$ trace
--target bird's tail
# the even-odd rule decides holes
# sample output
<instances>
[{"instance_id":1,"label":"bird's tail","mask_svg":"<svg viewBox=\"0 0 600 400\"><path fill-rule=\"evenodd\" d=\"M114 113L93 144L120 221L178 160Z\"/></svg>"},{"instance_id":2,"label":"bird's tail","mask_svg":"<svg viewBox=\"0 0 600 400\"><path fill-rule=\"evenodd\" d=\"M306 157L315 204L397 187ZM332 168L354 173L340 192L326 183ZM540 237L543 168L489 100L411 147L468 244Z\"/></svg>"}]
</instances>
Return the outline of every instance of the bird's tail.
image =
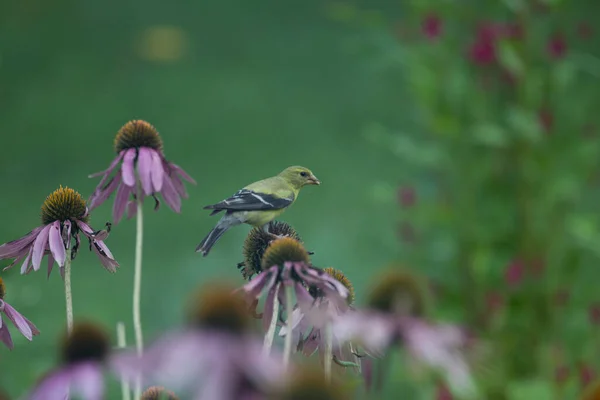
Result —
<instances>
[{"instance_id":1,"label":"bird's tail","mask_svg":"<svg viewBox=\"0 0 600 400\"><path fill-rule=\"evenodd\" d=\"M203 256L207 256L210 250L214 245L227 230L233 226L239 224L239 221L234 221L223 217L217 224L201 242L196 248L196 252L202 252Z\"/></svg>"}]
</instances>

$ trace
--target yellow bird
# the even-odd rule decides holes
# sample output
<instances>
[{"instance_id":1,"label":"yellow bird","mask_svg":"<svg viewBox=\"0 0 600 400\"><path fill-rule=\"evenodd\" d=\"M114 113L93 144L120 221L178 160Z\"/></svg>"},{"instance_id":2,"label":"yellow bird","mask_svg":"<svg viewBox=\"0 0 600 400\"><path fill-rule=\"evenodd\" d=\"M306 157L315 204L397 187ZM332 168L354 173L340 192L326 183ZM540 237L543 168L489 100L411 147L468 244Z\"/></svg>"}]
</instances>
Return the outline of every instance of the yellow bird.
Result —
<instances>
[{"instance_id":1,"label":"yellow bird","mask_svg":"<svg viewBox=\"0 0 600 400\"><path fill-rule=\"evenodd\" d=\"M301 189L307 185L320 185L320 182L308 168L297 166L290 166L275 176L255 182L245 187L230 197L216 204L205 206L204 209L213 209L211 216L223 211L226 213L196 248L196 252L202 252L203 256L207 255L212 247L223 234L231 227L244 223L261 228L268 232L268 223L276 218L295 202Z\"/></svg>"}]
</instances>

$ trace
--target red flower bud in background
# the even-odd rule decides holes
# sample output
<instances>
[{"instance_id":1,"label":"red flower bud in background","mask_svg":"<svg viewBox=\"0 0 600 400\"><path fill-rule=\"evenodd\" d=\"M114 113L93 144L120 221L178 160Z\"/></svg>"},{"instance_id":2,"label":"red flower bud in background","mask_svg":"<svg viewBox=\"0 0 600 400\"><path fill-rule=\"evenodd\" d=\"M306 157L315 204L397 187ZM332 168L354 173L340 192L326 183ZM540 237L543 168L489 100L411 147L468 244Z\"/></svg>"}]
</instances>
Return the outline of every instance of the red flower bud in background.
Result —
<instances>
[{"instance_id":1,"label":"red flower bud in background","mask_svg":"<svg viewBox=\"0 0 600 400\"><path fill-rule=\"evenodd\" d=\"M428 13L422 21L421 26L422 33L428 38L433 40L439 37L442 33L442 21L439 16L433 13Z\"/></svg>"},{"instance_id":2,"label":"red flower bud in background","mask_svg":"<svg viewBox=\"0 0 600 400\"><path fill-rule=\"evenodd\" d=\"M567 49L567 45L564 36L561 34L554 34L550 39L547 44L547 51L550 57L554 59L558 59L562 58L566 55Z\"/></svg>"},{"instance_id":3,"label":"red flower bud in background","mask_svg":"<svg viewBox=\"0 0 600 400\"><path fill-rule=\"evenodd\" d=\"M505 268L505 281L507 285L511 286L515 286L522 282L524 277L525 267L523 261L519 260L514 260Z\"/></svg>"}]
</instances>

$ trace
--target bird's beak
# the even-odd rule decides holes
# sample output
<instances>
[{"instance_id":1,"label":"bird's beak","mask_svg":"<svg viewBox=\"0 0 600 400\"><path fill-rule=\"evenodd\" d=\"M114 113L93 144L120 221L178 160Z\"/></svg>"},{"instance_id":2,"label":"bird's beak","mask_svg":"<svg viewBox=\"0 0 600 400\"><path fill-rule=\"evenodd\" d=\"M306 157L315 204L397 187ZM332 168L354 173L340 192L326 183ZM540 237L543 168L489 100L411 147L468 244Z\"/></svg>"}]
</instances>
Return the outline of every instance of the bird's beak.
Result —
<instances>
[{"instance_id":1,"label":"bird's beak","mask_svg":"<svg viewBox=\"0 0 600 400\"><path fill-rule=\"evenodd\" d=\"M321 183L313 174L308 180L310 184L315 185L320 185Z\"/></svg>"}]
</instances>

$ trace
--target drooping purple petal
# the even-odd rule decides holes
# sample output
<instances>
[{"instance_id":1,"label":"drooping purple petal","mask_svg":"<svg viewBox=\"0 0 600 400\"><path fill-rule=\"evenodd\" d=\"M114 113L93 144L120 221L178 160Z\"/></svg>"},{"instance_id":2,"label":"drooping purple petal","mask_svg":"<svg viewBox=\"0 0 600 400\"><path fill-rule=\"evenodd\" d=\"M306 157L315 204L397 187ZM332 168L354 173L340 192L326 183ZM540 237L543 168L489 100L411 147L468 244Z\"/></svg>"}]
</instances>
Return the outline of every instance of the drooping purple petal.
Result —
<instances>
[{"instance_id":1,"label":"drooping purple petal","mask_svg":"<svg viewBox=\"0 0 600 400\"><path fill-rule=\"evenodd\" d=\"M67 367L65 368L54 372L47 375L33 390L28 396L28 400L69 400L69 386L71 382L72 374L71 367Z\"/></svg>"},{"instance_id":2,"label":"drooping purple petal","mask_svg":"<svg viewBox=\"0 0 600 400\"><path fill-rule=\"evenodd\" d=\"M102 265L110 272L116 272L116 268L119 267L119 263L114 259L112 254L106 245L101 241L93 241L92 249L98 257Z\"/></svg>"},{"instance_id":3,"label":"drooping purple petal","mask_svg":"<svg viewBox=\"0 0 600 400\"><path fill-rule=\"evenodd\" d=\"M7 325L4 322L0 328L0 341L3 342L11 351L14 347L14 345ZM1 320L1 315L0 318Z\"/></svg>"},{"instance_id":4,"label":"drooping purple petal","mask_svg":"<svg viewBox=\"0 0 600 400\"><path fill-rule=\"evenodd\" d=\"M310 309L314 302L314 298L310 295L306 288L299 282L295 282L295 292L298 305L301 310L305 311Z\"/></svg>"},{"instance_id":5,"label":"drooping purple petal","mask_svg":"<svg viewBox=\"0 0 600 400\"><path fill-rule=\"evenodd\" d=\"M303 342L302 347L302 351L305 356L311 356L321 345L322 340L321 337L321 333L320 329L313 329L309 333L306 338Z\"/></svg>"},{"instance_id":6,"label":"drooping purple petal","mask_svg":"<svg viewBox=\"0 0 600 400\"><path fill-rule=\"evenodd\" d=\"M45 226L37 227L30 232L24 236L20 238L13 241L8 242L0 246L0 259L14 258L20 256L24 252L26 252L26 248L32 244L38 235L41 230L45 228Z\"/></svg>"},{"instance_id":7,"label":"drooping purple petal","mask_svg":"<svg viewBox=\"0 0 600 400\"><path fill-rule=\"evenodd\" d=\"M265 288L270 289L274 284L276 280L278 267L272 267L266 270L265 270L256 276L249 282L242 287L242 289L251 300L257 299Z\"/></svg>"},{"instance_id":8,"label":"drooping purple petal","mask_svg":"<svg viewBox=\"0 0 600 400\"><path fill-rule=\"evenodd\" d=\"M93 209L97 207L108 199L113 192L118 188L122 181L122 175L120 169L111 180L107 186L105 187L98 186L88 201L89 208Z\"/></svg>"},{"instance_id":9,"label":"drooping purple petal","mask_svg":"<svg viewBox=\"0 0 600 400\"><path fill-rule=\"evenodd\" d=\"M26 319L11 306L7 303L3 302L4 313L8 318L27 339L31 341L33 336L33 332Z\"/></svg>"},{"instance_id":10,"label":"drooping purple petal","mask_svg":"<svg viewBox=\"0 0 600 400\"><path fill-rule=\"evenodd\" d=\"M31 247L30 247L26 257L22 265L21 266L21 274L25 274L28 272L30 263L31 263L32 254L33 250L33 246Z\"/></svg>"},{"instance_id":11,"label":"drooping purple petal","mask_svg":"<svg viewBox=\"0 0 600 400\"><path fill-rule=\"evenodd\" d=\"M170 178L175 189L180 196L180 197L184 198L188 198L189 196L180 178L175 173L171 173Z\"/></svg>"},{"instance_id":12,"label":"drooping purple petal","mask_svg":"<svg viewBox=\"0 0 600 400\"><path fill-rule=\"evenodd\" d=\"M49 278L50 275L55 261L53 256L52 253L49 253L47 259L48 263L47 268L47 277Z\"/></svg>"},{"instance_id":13,"label":"drooping purple petal","mask_svg":"<svg viewBox=\"0 0 600 400\"><path fill-rule=\"evenodd\" d=\"M150 195L154 192L153 188L153 184L151 179L152 163L152 150L145 147L141 147L138 152L137 171L144 191L146 195Z\"/></svg>"},{"instance_id":14,"label":"drooping purple petal","mask_svg":"<svg viewBox=\"0 0 600 400\"><path fill-rule=\"evenodd\" d=\"M43 258L45 249L48 242L49 232L52 225L46 225L40 232L37 237L34 243L33 248L32 262L34 270L39 270L42 258Z\"/></svg>"},{"instance_id":15,"label":"drooping purple petal","mask_svg":"<svg viewBox=\"0 0 600 400\"><path fill-rule=\"evenodd\" d=\"M161 192L163 187L163 181L165 173L163 166L161 155L155 150L151 150L152 163L151 170L152 183L154 188L154 192Z\"/></svg>"},{"instance_id":16,"label":"drooping purple petal","mask_svg":"<svg viewBox=\"0 0 600 400\"><path fill-rule=\"evenodd\" d=\"M80 220L77 220L77 224L86 237L90 238L93 236L94 230L86 223Z\"/></svg>"},{"instance_id":17,"label":"drooping purple petal","mask_svg":"<svg viewBox=\"0 0 600 400\"><path fill-rule=\"evenodd\" d=\"M175 212L179 213L181 209L181 199L179 195L175 189L170 179L167 175L163 175L163 184L161 193L165 201L170 208Z\"/></svg>"},{"instance_id":18,"label":"drooping purple petal","mask_svg":"<svg viewBox=\"0 0 600 400\"><path fill-rule=\"evenodd\" d=\"M104 175L103 179L100 182L98 186L102 186L106 180L106 179L112 172L118 164L122 159L123 157L124 151L121 151L118 155L111 163L107 169L99 172L88 175L88 178L93 178L102 175Z\"/></svg>"},{"instance_id":19,"label":"drooping purple petal","mask_svg":"<svg viewBox=\"0 0 600 400\"><path fill-rule=\"evenodd\" d=\"M197 182L180 167L177 165L173 163L168 163L170 168L172 169L179 175L184 179L191 183L195 185L196 183Z\"/></svg>"},{"instance_id":20,"label":"drooping purple petal","mask_svg":"<svg viewBox=\"0 0 600 400\"><path fill-rule=\"evenodd\" d=\"M124 156L121 171L122 169L122 179L124 184L132 188L136 186L136 182L134 170L135 159L138 151L134 148L132 148L127 150Z\"/></svg>"},{"instance_id":21,"label":"drooping purple petal","mask_svg":"<svg viewBox=\"0 0 600 400\"><path fill-rule=\"evenodd\" d=\"M374 356L381 356L397 334L397 317L382 315L372 312L358 311L343 314L338 317L332 325L333 335L341 341L351 341L359 344L370 354Z\"/></svg>"},{"instance_id":22,"label":"drooping purple petal","mask_svg":"<svg viewBox=\"0 0 600 400\"><path fill-rule=\"evenodd\" d=\"M127 219L131 219L137 212L137 201L133 200L129 200L127 204Z\"/></svg>"},{"instance_id":23,"label":"drooping purple petal","mask_svg":"<svg viewBox=\"0 0 600 400\"><path fill-rule=\"evenodd\" d=\"M275 287L271 288L268 293L267 297L265 301L262 319L263 328L265 332L268 331L274 312L279 312L279 309L275 310L274 307L274 302L277 295L280 289L280 285L275 285Z\"/></svg>"},{"instance_id":24,"label":"drooping purple petal","mask_svg":"<svg viewBox=\"0 0 600 400\"><path fill-rule=\"evenodd\" d=\"M118 224L122 217L126 207L128 199L133 190L132 187L125 185L120 185L117 191L113 207L113 223Z\"/></svg>"},{"instance_id":25,"label":"drooping purple petal","mask_svg":"<svg viewBox=\"0 0 600 400\"><path fill-rule=\"evenodd\" d=\"M13 262L4 268L3 267L3 271L5 271L11 268L15 265L19 263L29 254L29 250L25 249L24 249L22 254L21 254L16 258L15 258Z\"/></svg>"},{"instance_id":26,"label":"drooping purple petal","mask_svg":"<svg viewBox=\"0 0 600 400\"><path fill-rule=\"evenodd\" d=\"M71 247L71 222L70 220L66 220L63 224L61 232L63 243L66 249L72 248Z\"/></svg>"},{"instance_id":27,"label":"drooping purple petal","mask_svg":"<svg viewBox=\"0 0 600 400\"><path fill-rule=\"evenodd\" d=\"M49 246L53 256L59 266L63 267L66 259L66 250L62 238L60 230L60 221L55 221L51 226L49 234Z\"/></svg>"}]
</instances>

